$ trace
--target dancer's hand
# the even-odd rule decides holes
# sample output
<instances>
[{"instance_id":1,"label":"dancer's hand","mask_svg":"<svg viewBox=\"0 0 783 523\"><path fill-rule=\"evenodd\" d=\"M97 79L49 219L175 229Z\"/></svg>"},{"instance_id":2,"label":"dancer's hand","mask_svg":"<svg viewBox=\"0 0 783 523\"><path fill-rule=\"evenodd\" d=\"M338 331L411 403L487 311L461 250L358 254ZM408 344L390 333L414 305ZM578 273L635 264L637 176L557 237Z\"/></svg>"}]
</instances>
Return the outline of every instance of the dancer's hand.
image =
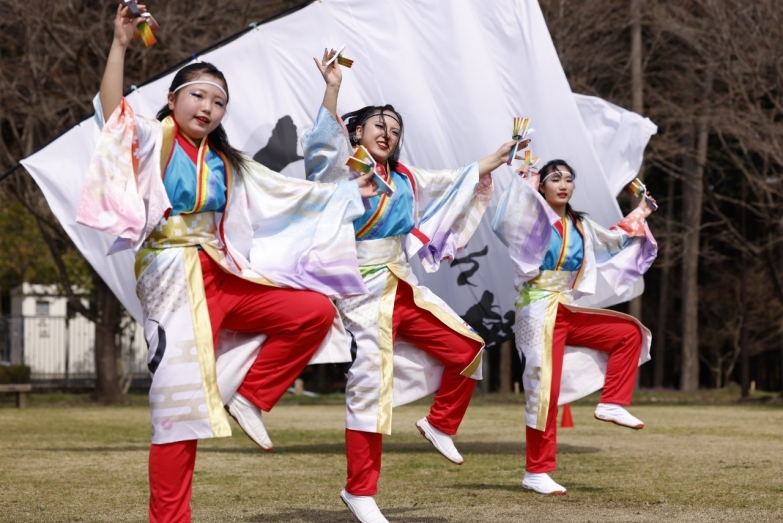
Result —
<instances>
[{"instance_id":1,"label":"dancer's hand","mask_svg":"<svg viewBox=\"0 0 783 523\"><path fill-rule=\"evenodd\" d=\"M531 139L527 138L526 140L520 141L517 150L521 151L527 148L531 141ZM515 156L515 159L523 159L523 158L519 156Z\"/></svg>"},{"instance_id":2,"label":"dancer's hand","mask_svg":"<svg viewBox=\"0 0 783 523\"><path fill-rule=\"evenodd\" d=\"M333 58L336 53L335 49L328 50L324 49L323 58L320 60L313 58L323 77L327 87L337 88L341 85L342 77L342 71L336 59L333 62L327 66L324 65Z\"/></svg>"},{"instance_id":3,"label":"dancer's hand","mask_svg":"<svg viewBox=\"0 0 783 523\"><path fill-rule=\"evenodd\" d=\"M320 60L313 58L326 83L326 87L323 102L323 106L336 118L338 117L337 112L337 100L342 79L342 72L340 67L335 59L329 66L324 66L329 60L335 56L336 50L332 49L330 50L324 49L323 59Z\"/></svg>"},{"instance_id":4,"label":"dancer's hand","mask_svg":"<svg viewBox=\"0 0 783 523\"><path fill-rule=\"evenodd\" d=\"M370 173L363 175L356 179L357 184L362 198L370 198L379 195L378 187L373 178L374 173L370 171Z\"/></svg>"},{"instance_id":5,"label":"dancer's hand","mask_svg":"<svg viewBox=\"0 0 783 523\"><path fill-rule=\"evenodd\" d=\"M133 18L130 9L121 2L118 6L114 22L114 41L118 44L125 48L129 45L138 24L145 20L143 17ZM146 5L138 5L139 10L143 13L147 11Z\"/></svg>"},{"instance_id":6,"label":"dancer's hand","mask_svg":"<svg viewBox=\"0 0 783 523\"><path fill-rule=\"evenodd\" d=\"M516 140L512 140L505 143L494 153L480 160L479 161L479 172L480 176L488 175L494 170L506 162L509 154L516 143ZM526 140L520 143L521 147L524 143L525 148L530 140Z\"/></svg>"},{"instance_id":7,"label":"dancer's hand","mask_svg":"<svg viewBox=\"0 0 783 523\"><path fill-rule=\"evenodd\" d=\"M656 200L651 196L649 192L646 192L646 198L642 197L640 202L637 208L641 210L644 214L645 219L649 217L655 209L654 209L648 204L647 199L648 198L657 205Z\"/></svg>"},{"instance_id":8,"label":"dancer's hand","mask_svg":"<svg viewBox=\"0 0 783 523\"><path fill-rule=\"evenodd\" d=\"M522 177L535 191L539 191L538 190L540 183L540 176L539 172L531 170L530 167L523 163L515 172ZM516 157L517 160L522 158Z\"/></svg>"}]
</instances>

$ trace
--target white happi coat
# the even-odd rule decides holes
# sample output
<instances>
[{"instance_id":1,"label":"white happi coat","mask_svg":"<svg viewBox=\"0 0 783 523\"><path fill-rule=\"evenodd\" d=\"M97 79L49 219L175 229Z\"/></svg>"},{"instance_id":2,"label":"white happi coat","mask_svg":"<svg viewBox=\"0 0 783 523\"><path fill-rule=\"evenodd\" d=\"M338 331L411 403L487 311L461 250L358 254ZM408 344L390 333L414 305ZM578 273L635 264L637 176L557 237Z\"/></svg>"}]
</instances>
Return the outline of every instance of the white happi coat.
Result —
<instances>
[{"instance_id":1,"label":"white happi coat","mask_svg":"<svg viewBox=\"0 0 783 523\"><path fill-rule=\"evenodd\" d=\"M353 334L357 346L356 357L348 373L346 391L347 429L390 434L392 426L392 407L415 401L439 389L443 370L441 364L411 343L392 339L392 321L397 284L400 279L411 286L415 303L420 308L429 311L451 330L483 344L483 340L446 303L425 287L419 285L408 260L416 255L429 273L437 270L442 260L450 260L462 249L475 231L491 198L493 188L490 176L480 180L477 163L473 163L456 170L429 170L412 167L398 170L408 177L414 192L413 215L415 230L409 234L357 242L357 252L362 275L370 294L337 300L337 306L348 330ZM353 152L344 125L322 106L313 129L304 135L303 144L308 179L335 182L350 178L351 174L345 164ZM481 349L461 374L468 377L481 380Z\"/></svg>"},{"instance_id":2,"label":"white happi coat","mask_svg":"<svg viewBox=\"0 0 783 523\"><path fill-rule=\"evenodd\" d=\"M537 430L545 430L550 401L552 374L552 340L558 304L562 304L574 312L619 316L638 324L643 337L639 366L650 359L651 332L634 318L615 311L577 306L574 301L583 296L595 294L597 286L608 287L621 296L650 267L657 254L657 245L645 221L642 211L637 209L609 231L586 217L575 222L583 239L583 258L580 270L573 272L540 269L548 249L554 226L560 219L537 191L522 176L516 176L502 195L492 225L496 234L509 248L515 275L514 284L519 292L514 330L517 348L526 359L523 381L526 398L526 425ZM564 354L559 401L560 405L574 401L603 387L609 353L586 348L566 345Z\"/></svg>"},{"instance_id":3,"label":"white happi coat","mask_svg":"<svg viewBox=\"0 0 783 523\"><path fill-rule=\"evenodd\" d=\"M224 211L166 216L171 206L161 177L174 137L173 125L136 116L125 99L104 125L102 111L96 96L96 120L101 130L82 194L77 219L82 224L118 236L111 253L128 247L136 251L137 294L143 307L145 337L149 345L148 361L153 375L150 395L152 442L158 444L232 434L223 406L238 388L261 347L265 336L222 331L215 351L197 247L201 248L227 271L248 280L248 286L265 285L314 290L336 299L367 292L358 270L352 221L365 211L356 183L322 184L287 178L251 161L242 173L233 172L226 166L227 203ZM334 326L311 362L350 362L350 340L337 314Z\"/></svg>"}]
</instances>

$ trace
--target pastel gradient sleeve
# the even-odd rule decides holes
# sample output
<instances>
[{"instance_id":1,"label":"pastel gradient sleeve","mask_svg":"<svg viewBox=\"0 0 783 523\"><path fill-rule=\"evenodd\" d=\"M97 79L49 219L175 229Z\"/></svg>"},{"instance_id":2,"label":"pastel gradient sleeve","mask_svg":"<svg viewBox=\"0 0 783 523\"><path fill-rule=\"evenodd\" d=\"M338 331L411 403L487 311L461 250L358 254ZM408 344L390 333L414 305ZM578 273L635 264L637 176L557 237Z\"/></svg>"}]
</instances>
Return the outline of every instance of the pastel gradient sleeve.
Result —
<instances>
[{"instance_id":1,"label":"pastel gradient sleeve","mask_svg":"<svg viewBox=\"0 0 783 523\"><path fill-rule=\"evenodd\" d=\"M286 177L254 162L249 162L249 167L241 176L241 183L237 183L232 194L232 202L224 218L225 239L242 268L284 286L301 289L308 289L336 298L366 293L367 289L359 273L354 236L353 221L364 213L364 208L357 184L348 180L337 183L320 183Z\"/></svg>"},{"instance_id":2,"label":"pastel gradient sleeve","mask_svg":"<svg viewBox=\"0 0 783 523\"><path fill-rule=\"evenodd\" d=\"M302 138L306 175L308 180L324 182L334 182L349 178L349 169L345 166L346 162L353 154L353 149L350 144L346 130L342 122L321 106L312 129L305 132Z\"/></svg>"},{"instance_id":3,"label":"pastel gradient sleeve","mask_svg":"<svg viewBox=\"0 0 783 523\"><path fill-rule=\"evenodd\" d=\"M590 232L592 236L592 244L598 273L614 290L619 296L623 293L649 269L657 256L657 244L646 222L642 210L636 209L627 216L618 224L608 230L590 221Z\"/></svg>"},{"instance_id":4,"label":"pastel gradient sleeve","mask_svg":"<svg viewBox=\"0 0 783 523\"><path fill-rule=\"evenodd\" d=\"M490 176L480 177L477 161L457 169L451 170L430 170L414 167L408 168L414 180L414 218L421 235L413 234L408 237L406 244L406 251L410 257L417 253L426 272L436 272L442 260L452 260L465 246L476 230L491 199L493 192L493 184Z\"/></svg>"},{"instance_id":5,"label":"pastel gradient sleeve","mask_svg":"<svg viewBox=\"0 0 783 523\"><path fill-rule=\"evenodd\" d=\"M560 219L538 193L528 183L525 179L518 175L513 177L511 183L501 195L492 224L493 231L508 248L515 274L514 284L518 287L537 276L547 251L554 226Z\"/></svg>"},{"instance_id":6,"label":"pastel gradient sleeve","mask_svg":"<svg viewBox=\"0 0 783 523\"><path fill-rule=\"evenodd\" d=\"M160 124L156 121L138 118L124 97L104 125L102 110L98 101L96 105L96 119L100 130L85 180L77 212L77 222L81 224L118 237L108 254L127 249L138 249L142 243L171 206L160 176L160 155L161 137Z\"/></svg>"}]
</instances>

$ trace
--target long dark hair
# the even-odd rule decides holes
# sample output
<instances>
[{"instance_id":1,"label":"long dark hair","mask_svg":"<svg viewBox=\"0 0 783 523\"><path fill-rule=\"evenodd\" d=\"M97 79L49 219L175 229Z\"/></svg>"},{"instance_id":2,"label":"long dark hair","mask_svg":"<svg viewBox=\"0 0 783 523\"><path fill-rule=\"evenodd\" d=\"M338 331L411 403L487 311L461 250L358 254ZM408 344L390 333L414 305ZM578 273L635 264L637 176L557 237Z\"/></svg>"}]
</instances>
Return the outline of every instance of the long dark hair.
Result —
<instances>
[{"instance_id":1,"label":"long dark hair","mask_svg":"<svg viewBox=\"0 0 783 523\"><path fill-rule=\"evenodd\" d=\"M172 81L169 92L173 92L184 83L195 80L203 75L208 75L220 81L224 85L228 97L228 86L223 73L212 64L205 62L197 62L184 67L177 72ZM247 159L242 153L229 144L227 135L221 123L207 137L210 146L225 157L235 172L241 172L246 166ZM157 114L157 119L161 120L172 114L167 103ZM228 98L225 103L228 104Z\"/></svg>"},{"instance_id":2,"label":"long dark hair","mask_svg":"<svg viewBox=\"0 0 783 523\"><path fill-rule=\"evenodd\" d=\"M375 115L393 113L394 119L398 121L400 126L400 134L397 146L388 160L390 169L395 170L398 164L403 141L404 128L402 115L391 105L387 104L382 106L367 106L355 111L346 114L341 117L348 128L351 145L355 146L359 145L359 140L356 139L355 131L358 126L363 126L369 118ZM385 118L381 118L384 124L384 136L388 142L388 133L385 123Z\"/></svg>"},{"instance_id":3,"label":"long dark hair","mask_svg":"<svg viewBox=\"0 0 783 523\"><path fill-rule=\"evenodd\" d=\"M555 171L556 171L558 166L565 167L571 173L573 178L576 179L576 172L566 161L559 159L548 161L539 171L540 179L543 180L546 176ZM566 213L571 216L573 220L581 221L585 217L586 213L577 211L573 209L569 202L566 205ZM539 191L543 196L543 183L541 183L539 187Z\"/></svg>"}]
</instances>

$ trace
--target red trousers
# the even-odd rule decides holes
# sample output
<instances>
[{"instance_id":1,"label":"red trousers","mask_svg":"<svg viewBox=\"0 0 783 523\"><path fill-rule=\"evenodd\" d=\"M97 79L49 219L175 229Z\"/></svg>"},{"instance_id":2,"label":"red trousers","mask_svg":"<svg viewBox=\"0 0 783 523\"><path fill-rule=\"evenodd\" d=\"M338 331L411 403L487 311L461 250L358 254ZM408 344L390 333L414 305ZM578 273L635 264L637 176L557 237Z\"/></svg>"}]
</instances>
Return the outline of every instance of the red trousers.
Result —
<instances>
[{"instance_id":1,"label":"red trousers","mask_svg":"<svg viewBox=\"0 0 783 523\"><path fill-rule=\"evenodd\" d=\"M209 314L215 343L221 329L264 334L268 337L240 387L237 391L265 412L270 410L300 374L322 342L333 324L335 309L329 299L316 292L256 285L226 272L205 253L199 251ZM153 523L189 522L191 487L197 444L195 440L159 445L151 445L149 463L150 497L149 518Z\"/></svg>"},{"instance_id":2,"label":"red trousers","mask_svg":"<svg viewBox=\"0 0 783 523\"><path fill-rule=\"evenodd\" d=\"M392 330L392 338L399 336L411 342L445 366L441 383L427 418L432 426L449 435L455 435L465 414L476 384L475 380L460 374L474 359L483 344L452 331L430 312L419 308L415 305L411 286L399 280L395 299ZM346 429L347 481L345 489L348 493L361 496L376 495L381 466L382 434Z\"/></svg>"},{"instance_id":3,"label":"red trousers","mask_svg":"<svg viewBox=\"0 0 783 523\"><path fill-rule=\"evenodd\" d=\"M638 326L632 321L618 317L596 314L572 312L562 305L559 305L554 329L552 353L552 377L550 403L545 431L540 431L526 426L526 452L527 456L526 471L533 473L545 473L554 471L556 467L556 438L558 403L565 345L580 346L609 353L607 372L600 402L627 405L631 403L642 345L642 334Z\"/></svg>"}]
</instances>

